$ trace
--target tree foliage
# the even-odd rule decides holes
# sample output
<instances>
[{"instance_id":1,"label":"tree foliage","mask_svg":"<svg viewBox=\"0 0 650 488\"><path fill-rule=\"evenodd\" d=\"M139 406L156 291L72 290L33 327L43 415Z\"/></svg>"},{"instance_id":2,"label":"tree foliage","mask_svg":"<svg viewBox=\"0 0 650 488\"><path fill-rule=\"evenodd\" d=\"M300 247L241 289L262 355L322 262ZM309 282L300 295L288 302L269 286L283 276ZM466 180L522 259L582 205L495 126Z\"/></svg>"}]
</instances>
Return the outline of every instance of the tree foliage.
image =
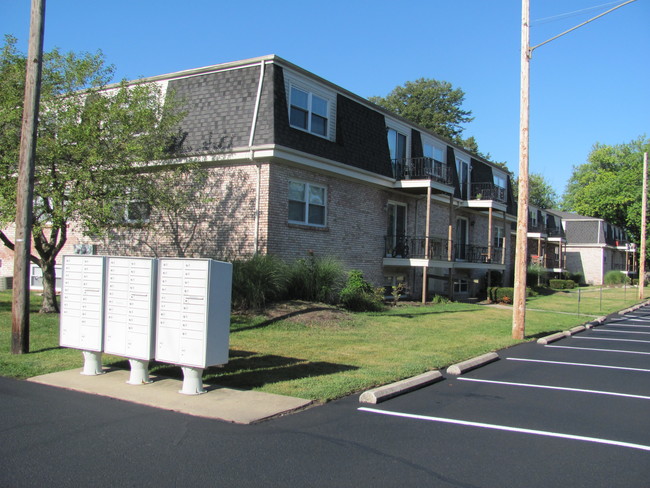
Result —
<instances>
[{"instance_id":1,"label":"tree foliage","mask_svg":"<svg viewBox=\"0 0 650 488\"><path fill-rule=\"evenodd\" d=\"M385 97L376 96L368 98L369 100L405 118L455 142L460 142L463 129L462 125L472 121L471 111L462 109L465 93L459 88L454 88L449 82L426 78L421 78L414 81L408 81L402 86L397 86Z\"/></svg>"},{"instance_id":2,"label":"tree foliage","mask_svg":"<svg viewBox=\"0 0 650 488\"><path fill-rule=\"evenodd\" d=\"M100 234L110 227L123 223L123 208L147 187L148 175L140 170L149 162L168 157L178 135L176 131L182 117L170 95L165 96L156 84L129 85L125 82L107 87L115 69L106 63L102 53L63 53L56 49L43 54L41 98L35 164L33 238L34 242L31 260L42 268L44 279L44 299L42 311L58 310L54 293L54 265L56 257L66 243L68 226L74 222L90 233ZM17 50L15 37L6 36L0 55L0 152L0 228L4 228L15 219L16 201L16 181L25 77L25 55ZM0 232L0 240L12 250L13 244L4 232Z\"/></svg>"},{"instance_id":3,"label":"tree foliage","mask_svg":"<svg viewBox=\"0 0 650 488\"><path fill-rule=\"evenodd\" d=\"M536 173L529 173L529 204L542 209L551 209L556 208L559 203L559 199L558 195L542 174ZM516 178L513 185L513 192L516 200L518 193L519 179Z\"/></svg>"},{"instance_id":4,"label":"tree foliage","mask_svg":"<svg viewBox=\"0 0 650 488\"><path fill-rule=\"evenodd\" d=\"M644 136L628 143L613 145L595 144L591 151L587 162L574 168L563 197L562 206L564 210L603 219L626 230L637 240L640 235L643 158L643 152L650 152L650 140Z\"/></svg>"}]
</instances>

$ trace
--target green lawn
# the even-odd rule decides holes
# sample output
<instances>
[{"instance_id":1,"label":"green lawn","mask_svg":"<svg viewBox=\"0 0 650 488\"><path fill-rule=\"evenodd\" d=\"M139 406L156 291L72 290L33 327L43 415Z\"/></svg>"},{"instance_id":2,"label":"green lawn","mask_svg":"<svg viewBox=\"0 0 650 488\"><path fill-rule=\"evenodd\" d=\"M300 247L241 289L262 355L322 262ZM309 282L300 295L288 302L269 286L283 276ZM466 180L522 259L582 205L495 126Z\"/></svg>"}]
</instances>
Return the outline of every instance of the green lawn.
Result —
<instances>
[{"instance_id":1,"label":"green lawn","mask_svg":"<svg viewBox=\"0 0 650 488\"><path fill-rule=\"evenodd\" d=\"M412 306L401 305L380 313L351 314L335 313L315 304L289 318L276 311L276 317L232 315L229 362L226 366L209 368L204 373L205 382L231 387L257 390L325 401L451 364L487 352L510 346L518 342L511 338L511 309L456 303L446 305ZM23 355L10 354L11 330L10 292L0 292L0 375L25 378L49 372L82 367L83 361L80 351L58 347L58 316L37 314L40 296L32 296L33 311L30 321L30 353ZM595 316L611 313L636 303L636 289L604 289L602 303L599 289L583 288L580 294L580 312L587 315L577 315L577 291L529 298L526 325L527 340L582 324ZM180 368L155 362L151 367L151 373L180 377ZM104 355L103 365L128 368L128 363L122 358Z\"/></svg>"}]
</instances>

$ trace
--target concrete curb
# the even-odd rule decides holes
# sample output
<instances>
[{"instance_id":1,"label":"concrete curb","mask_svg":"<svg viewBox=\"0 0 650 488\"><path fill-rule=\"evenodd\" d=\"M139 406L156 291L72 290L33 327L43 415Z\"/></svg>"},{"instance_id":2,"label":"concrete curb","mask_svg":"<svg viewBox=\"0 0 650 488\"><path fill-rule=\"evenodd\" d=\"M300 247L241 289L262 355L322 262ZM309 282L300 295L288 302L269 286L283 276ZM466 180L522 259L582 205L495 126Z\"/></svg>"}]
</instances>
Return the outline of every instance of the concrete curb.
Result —
<instances>
[{"instance_id":1,"label":"concrete curb","mask_svg":"<svg viewBox=\"0 0 650 488\"><path fill-rule=\"evenodd\" d=\"M584 325L580 325L575 327L574 327L563 333L567 337L586 330L586 326Z\"/></svg>"},{"instance_id":2,"label":"concrete curb","mask_svg":"<svg viewBox=\"0 0 650 488\"><path fill-rule=\"evenodd\" d=\"M537 343L540 344L545 345L551 342L553 342L566 337L565 333L563 332L559 332L541 338L537 340Z\"/></svg>"},{"instance_id":3,"label":"concrete curb","mask_svg":"<svg viewBox=\"0 0 650 488\"><path fill-rule=\"evenodd\" d=\"M376 404L394 397L434 383L443 380L442 374L436 370L413 377L409 378L362 393L359 399L359 403L367 403Z\"/></svg>"},{"instance_id":4,"label":"concrete curb","mask_svg":"<svg viewBox=\"0 0 650 488\"><path fill-rule=\"evenodd\" d=\"M623 315L630 312L635 311L640 308L641 308L650 304L650 300L647 300L628 308L618 312L618 314Z\"/></svg>"},{"instance_id":5,"label":"concrete curb","mask_svg":"<svg viewBox=\"0 0 650 488\"><path fill-rule=\"evenodd\" d=\"M474 369L497 360L499 359L498 353L492 352L468 360L463 362L452 365L447 368L447 374L454 375L459 375L463 373Z\"/></svg>"}]
</instances>

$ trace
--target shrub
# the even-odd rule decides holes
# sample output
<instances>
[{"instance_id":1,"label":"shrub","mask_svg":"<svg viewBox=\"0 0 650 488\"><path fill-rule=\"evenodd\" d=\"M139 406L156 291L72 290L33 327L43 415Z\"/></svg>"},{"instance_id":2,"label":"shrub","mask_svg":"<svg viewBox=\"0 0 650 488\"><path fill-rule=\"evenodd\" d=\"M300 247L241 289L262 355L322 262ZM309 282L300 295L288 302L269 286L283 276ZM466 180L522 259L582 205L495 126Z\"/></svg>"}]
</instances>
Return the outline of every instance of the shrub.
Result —
<instances>
[{"instance_id":1,"label":"shrub","mask_svg":"<svg viewBox=\"0 0 650 488\"><path fill-rule=\"evenodd\" d=\"M568 277L567 278L575 282L577 285L584 284L584 276L581 272L577 272L575 273L568 273Z\"/></svg>"},{"instance_id":2,"label":"shrub","mask_svg":"<svg viewBox=\"0 0 650 488\"><path fill-rule=\"evenodd\" d=\"M327 303L336 303L345 275L341 264L333 258L317 258L311 250L307 259L297 259L289 268L289 275L287 291L288 298Z\"/></svg>"},{"instance_id":3,"label":"shrub","mask_svg":"<svg viewBox=\"0 0 650 488\"><path fill-rule=\"evenodd\" d=\"M605 274L604 279L604 284L609 285L617 285L625 283L629 283L629 278L625 274L620 271L614 270L610 270Z\"/></svg>"},{"instance_id":4,"label":"shrub","mask_svg":"<svg viewBox=\"0 0 650 488\"><path fill-rule=\"evenodd\" d=\"M506 303L511 304L514 296L514 288L510 287L490 287L488 290L488 298L493 302ZM533 296L534 292L531 288L527 287L526 290L526 297Z\"/></svg>"},{"instance_id":5,"label":"shrub","mask_svg":"<svg viewBox=\"0 0 650 488\"><path fill-rule=\"evenodd\" d=\"M539 286L547 283L547 276L548 274L545 267L540 264L530 264L527 269L527 282L531 285L535 285Z\"/></svg>"},{"instance_id":6,"label":"shrub","mask_svg":"<svg viewBox=\"0 0 650 488\"><path fill-rule=\"evenodd\" d=\"M287 278L287 267L284 262L275 257L267 255L256 255L247 260L238 260L233 262L232 302L233 308L242 310L253 309L262 309L270 302L281 299L286 294Z\"/></svg>"},{"instance_id":7,"label":"shrub","mask_svg":"<svg viewBox=\"0 0 650 488\"><path fill-rule=\"evenodd\" d=\"M550 279L549 284L550 288L558 290L565 289L571 289L575 288L576 284L573 280L565 279Z\"/></svg>"},{"instance_id":8,"label":"shrub","mask_svg":"<svg viewBox=\"0 0 650 488\"><path fill-rule=\"evenodd\" d=\"M451 300L447 297L443 295L434 295L432 298L431 302L434 304L444 304L451 303Z\"/></svg>"},{"instance_id":9,"label":"shrub","mask_svg":"<svg viewBox=\"0 0 650 488\"><path fill-rule=\"evenodd\" d=\"M379 311L383 309L383 288L373 289L372 285L364 279L361 271L355 270L351 270L348 275L347 283L340 293L340 302L346 309L359 312L364 311Z\"/></svg>"},{"instance_id":10,"label":"shrub","mask_svg":"<svg viewBox=\"0 0 650 488\"><path fill-rule=\"evenodd\" d=\"M497 270L491 270L486 273L485 283L486 283L490 282L490 286L495 287L501 286L503 282L503 280L502 282L503 276L501 272ZM488 281L488 277L489 275L489 279Z\"/></svg>"}]
</instances>

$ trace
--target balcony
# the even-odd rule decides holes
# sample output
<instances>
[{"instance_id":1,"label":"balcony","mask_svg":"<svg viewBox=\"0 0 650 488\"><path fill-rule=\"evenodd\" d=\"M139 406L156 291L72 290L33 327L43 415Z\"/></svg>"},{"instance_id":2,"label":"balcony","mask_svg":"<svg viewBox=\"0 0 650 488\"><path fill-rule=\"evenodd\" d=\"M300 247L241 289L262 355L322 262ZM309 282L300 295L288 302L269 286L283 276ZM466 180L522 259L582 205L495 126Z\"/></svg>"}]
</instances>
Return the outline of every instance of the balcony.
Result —
<instances>
[{"instance_id":1,"label":"balcony","mask_svg":"<svg viewBox=\"0 0 650 488\"><path fill-rule=\"evenodd\" d=\"M421 179L428 180L432 180L445 185L452 185L451 173L447 164L427 157L419 157L417 158L411 158L395 159L392 161L393 175L396 180L416 180Z\"/></svg>"},{"instance_id":2,"label":"balcony","mask_svg":"<svg viewBox=\"0 0 650 488\"><path fill-rule=\"evenodd\" d=\"M507 203L506 191L505 188L500 187L491 183L471 183L471 200L490 200Z\"/></svg>"},{"instance_id":3,"label":"balcony","mask_svg":"<svg viewBox=\"0 0 650 488\"><path fill-rule=\"evenodd\" d=\"M460 245L451 243L451 254L449 250L450 242L447 238L435 237L429 237L428 255L425 251L427 238L423 236L385 236L385 257L404 259L423 259L437 261L494 264L503 264L504 253L502 248L492 248L470 245Z\"/></svg>"},{"instance_id":4,"label":"balcony","mask_svg":"<svg viewBox=\"0 0 650 488\"><path fill-rule=\"evenodd\" d=\"M557 256L553 255L529 255L528 260L528 264L539 265L547 269L566 269L566 256L562 256L562 258L558 258Z\"/></svg>"}]
</instances>

